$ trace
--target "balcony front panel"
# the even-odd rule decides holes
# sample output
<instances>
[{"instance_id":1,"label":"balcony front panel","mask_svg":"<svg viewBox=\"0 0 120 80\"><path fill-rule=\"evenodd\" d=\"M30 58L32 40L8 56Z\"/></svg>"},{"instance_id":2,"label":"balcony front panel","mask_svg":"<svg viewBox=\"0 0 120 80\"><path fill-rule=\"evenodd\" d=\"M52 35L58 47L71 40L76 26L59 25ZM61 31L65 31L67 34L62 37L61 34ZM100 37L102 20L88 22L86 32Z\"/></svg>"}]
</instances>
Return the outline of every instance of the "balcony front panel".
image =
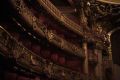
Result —
<instances>
[{"instance_id":1,"label":"balcony front panel","mask_svg":"<svg viewBox=\"0 0 120 80\"><path fill-rule=\"evenodd\" d=\"M90 34L94 36L89 36L85 35L86 36L91 38L86 38L89 39L93 40L93 41L97 39L98 40L103 40L103 36L102 38L101 35L97 35L97 38L95 35L92 31L94 31L86 28L83 33L83 27L85 26L81 26L77 24L71 20L64 14L60 11L48 0L37 0L41 6L42 5L48 12L52 13L50 14L54 16L52 17L55 17L65 25L67 25L64 27L67 27L72 30L76 33L80 35L81 37L81 35L84 36L84 33L84 32L88 33L87 30L90 30L88 31L92 33ZM98 37L99 36L101 37Z\"/></svg>"},{"instance_id":2,"label":"balcony front panel","mask_svg":"<svg viewBox=\"0 0 120 80\"><path fill-rule=\"evenodd\" d=\"M2 47L1 48L0 46L1 50L5 50L2 52L6 53L3 55L8 56L15 58L18 64L24 67L29 69L34 72L39 73L44 73L51 77L56 77L61 79L61 75L62 76L64 80L65 77L67 80L71 80L73 78L78 78L74 80L80 79L80 73L73 71L71 71L71 70L55 64L51 62L47 63L49 62L46 62L46 59L44 59L40 57L39 57L32 52L26 48L21 44L19 43L10 35L4 30L1 27L0 29L0 34L1 32L0 39L1 39L0 43ZM6 44L3 43L6 42ZM75 75L74 76L74 77L71 76ZM6 49L3 48L5 47ZM6 38L5 36L6 34Z\"/></svg>"},{"instance_id":3,"label":"balcony front panel","mask_svg":"<svg viewBox=\"0 0 120 80\"><path fill-rule=\"evenodd\" d=\"M34 14L32 14L31 10L28 8L24 2L25 1L20 0L22 1L16 0L12 0L11 2L13 5L15 9L17 9L18 12L22 17L25 21L26 22L31 26L33 27L33 29L41 35L45 37L51 42L58 46L59 47L63 49L63 47L65 51L66 49L69 53L70 52L75 55L82 57L84 57L84 55L82 52L81 54L82 50L82 49L75 46L74 45L74 44L69 43L65 40L59 37L55 34L50 32L50 31L46 29L46 27L39 22L38 18L35 17ZM73 46L71 49L69 46L69 45ZM56 40L57 38L57 42ZM67 47L64 47L65 46Z\"/></svg>"},{"instance_id":4,"label":"balcony front panel","mask_svg":"<svg viewBox=\"0 0 120 80\"><path fill-rule=\"evenodd\" d=\"M54 16L60 21L66 25L66 27L67 27L75 32L77 32L80 36L83 35L83 28L77 24L73 22L73 21L68 18L57 9L50 1L46 0L38 0L39 4L46 8L47 11L48 9L48 13L49 12Z\"/></svg>"}]
</instances>

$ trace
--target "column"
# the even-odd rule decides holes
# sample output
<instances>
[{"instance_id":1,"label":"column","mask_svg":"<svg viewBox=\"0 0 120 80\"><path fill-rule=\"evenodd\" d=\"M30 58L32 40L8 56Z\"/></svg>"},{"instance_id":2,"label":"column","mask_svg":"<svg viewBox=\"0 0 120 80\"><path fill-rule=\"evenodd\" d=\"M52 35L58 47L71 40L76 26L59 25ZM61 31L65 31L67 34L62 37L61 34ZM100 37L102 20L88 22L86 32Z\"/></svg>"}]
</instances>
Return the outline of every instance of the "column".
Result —
<instances>
[{"instance_id":1,"label":"column","mask_svg":"<svg viewBox=\"0 0 120 80\"><path fill-rule=\"evenodd\" d=\"M84 72L86 76L86 80L88 80L88 55L87 51L88 53L87 48L87 42L83 42L83 48L85 56L84 62L83 65Z\"/></svg>"},{"instance_id":2,"label":"column","mask_svg":"<svg viewBox=\"0 0 120 80\"><path fill-rule=\"evenodd\" d=\"M99 79L97 80L102 80L103 75L102 74L102 70L103 72L102 67L102 50L96 49L95 48L95 52L98 56L98 64L97 64L95 69L96 75L96 77Z\"/></svg>"},{"instance_id":3,"label":"column","mask_svg":"<svg viewBox=\"0 0 120 80\"><path fill-rule=\"evenodd\" d=\"M112 52L111 47L112 49L111 43L111 39L110 41L111 37L111 34L108 34L108 39L110 44L109 45L108 50L109 54L109 58L112 62Z\"/></svg>"}]
</instances>

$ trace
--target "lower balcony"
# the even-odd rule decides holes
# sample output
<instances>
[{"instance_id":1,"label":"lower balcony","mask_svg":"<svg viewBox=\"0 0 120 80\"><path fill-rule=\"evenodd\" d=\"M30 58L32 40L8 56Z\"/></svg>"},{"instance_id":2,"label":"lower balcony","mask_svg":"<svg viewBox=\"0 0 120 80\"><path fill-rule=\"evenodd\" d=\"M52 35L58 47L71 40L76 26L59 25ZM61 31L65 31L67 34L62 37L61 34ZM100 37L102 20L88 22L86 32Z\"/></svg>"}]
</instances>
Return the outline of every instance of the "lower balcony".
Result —
<instances>
[{"instance_id":1,"label":"lower balcony","mask_svg":"<svg viewBox=\"0 0 120 80\"><path fill-rule=\"evenodd\" d=\"M52 62L47 62L45 58L44 60L43 58L38 56L26 48L21 44L19 43L9 34L8 33L7 31L1 28L0 29L0 51L1 51L4 53L2 54L8 57L13 57L17 62L17 64L27 69L30 69L30 71L40 74L41 73L45 73L48 77L52 78L56 77L54 78L61 79L62 77L62 80L66 79L67 80L79 80L84 77L81 77L81 73L80 73L76 71L74 71L70 69L66 68L62 66L57 65Z\"/></svg>"}]
</instances>

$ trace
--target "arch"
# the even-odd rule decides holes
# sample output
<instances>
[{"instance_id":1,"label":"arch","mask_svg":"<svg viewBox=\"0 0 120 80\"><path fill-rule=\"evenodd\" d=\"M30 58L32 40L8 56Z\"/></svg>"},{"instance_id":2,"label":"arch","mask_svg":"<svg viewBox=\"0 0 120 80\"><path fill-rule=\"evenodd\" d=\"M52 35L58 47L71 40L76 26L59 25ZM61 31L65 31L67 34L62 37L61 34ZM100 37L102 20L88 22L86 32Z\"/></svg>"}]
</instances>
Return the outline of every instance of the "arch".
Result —
<instances>
[{"instance_id":1,"label":"arch","mask_svg":"<svg viewBox=\"0 0 120 80\"><path fill-rule=\"evenodd\" d=\"M118 30L120 30L120 27L118 27L114 29L107 33L109 34L107 35L111 35L110 36L115 32Z\"/></svg>"},{"instance_id":2,"label":"arch","mask_svg":"<svg viewBox=\"0 0 120 80\"><path fill-rule=\"evenodd\" d=\"M120 65L120 27L119 27L117 28L116 28L109 32L108 34L110 38L111 45L112 53L113 63L118 64Z\"/></svg>"}]
</instances>

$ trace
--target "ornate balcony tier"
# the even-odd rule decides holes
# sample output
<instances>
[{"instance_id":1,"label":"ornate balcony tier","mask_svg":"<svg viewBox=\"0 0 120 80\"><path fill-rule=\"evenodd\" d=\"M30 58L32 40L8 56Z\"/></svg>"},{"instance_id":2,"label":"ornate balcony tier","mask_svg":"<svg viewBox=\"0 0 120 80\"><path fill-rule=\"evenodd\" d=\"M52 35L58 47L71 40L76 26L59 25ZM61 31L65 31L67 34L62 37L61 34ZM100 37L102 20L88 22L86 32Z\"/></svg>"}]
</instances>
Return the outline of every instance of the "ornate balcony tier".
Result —
<instances>
[{"instance_id":1,"label":"ornate balcony tier","mask_svg":"<svg viewBox=\"0 0 120 80\"><path fill-rule=\"evenodd\" d=\"M108 68L112 66L113 65L112 60L109 59L109 57L103 57L103 62L104 68Z\"/></svg>"},{"instance_id":2,"label":"ornate balcony tier","mask_svg":"<svg viewBox=\"0 0 120 80\"><path fill-rule=\"evenodd\" d=\"M56 18L60 21L65 25L67 25L65 26L72 30L76 33L80 34L78 35L83 35L84 34L82 26L80 26L71 20L59 11L49 0L37 0L39 3L41 5L49 12L54 16L56 17L54 18Z\"/></svg>"},{"instance_id":3,"label":"ornate balcony tier","mask_svg":"<svg viewBox=\"0 0 120 80\"><path fill-rule=\"evenodd\" d=\"M11 0L11 4L13 5L14 9L17 9L17 13L18 12L21 17L22 15L22 19L24 19L24 21L30 25L31 27L32 25L32 27L36 32L45 37L51 42L53 43L62 49L67 51L74 55L76 55L80 57L84 57L84 55L81 48L80 47L76 47L75 45L68 42L62 38L58 36L54 33L48 30L47 29L46 27L39 22L39 19L34 16L34 13L33 15L31 11L24 2L24 0Z\"/></svg>"},{"instance_id":4,"label":"ornate balcony tier","mask_svg":"<svg viewBox=\"0 0 120 80\"><path fill-rule=\"evenodd\" d=\"M69 54L68 52L60 49L49 42L44 38L40 37L38 37L40 38L36 37L36 35L31 32L30 32L22 26L25 26L21 24L21 27L20 25L17 24L20 24L20 23L19 23L15 21L13 21L13 24L11 19L10 24L7 24L6 22L6 26L3 25L5 29L6 30L13 36L14 36L15 39L22 44L28 49L33 52L37 55L46 59L49 61L52 61L54 63L62 66L76 71L83 72L82 68L83 66L82 67L83 57L82 59L74 55ZM14 27L13 25L14 22Z\"/></svg>"},{"instance_id":5,"label":"ornate balcony tier","mask_svg":"<svg viewBox=\"0 0 120 80\"><path fill-rule=\"evenodd\" d=\"M39 57L32 52L26 48L21 44L16 41L8 32L1 27L0 28L0 51L4 52L3 53L2 55L9 57L11 57L15 58L15 59L19 65L20 65L28 69L30 69L30 71L35 72L39 74L41 73L45 73L48 77L60 78L68 80L79 80L83 77L79 77L81 76L79 72L73 71L69 69L63 67L55 64L51 62L47 63L47 60L43 59L44 58Z\"/></svg>"},{"instance_id":6,"label":"ornate balcony tier","mask_svg":"<svg viewBox=\"0 0 120 80\"><path fill-rule=\"evenodd\" d=\"M89 64L91 64L96 65L98 62L98 54L95 53L93 49L88 49L88 58Z\"/></svg>"},{"instance_id":7,"label":"ornate balcony tier","mask_svg":"<svg viewBox=\"0 0 120 80\"><path fill-rule=\"evenodd\" d=\"M83 32L83 28L84 26L81 26L77 24L71 20L63 14L62 14L62 12L60 11L49 0L37 0L40 5L42 5L49 12L51 13L51 15L53 15L53 17L57 18L59 21L61 21L64 25L66 25L66 27L67 27L76 33L79 34L80 36L82 35L82 36L84 36L84 32L86 32L87 33L88 31L84 30L84 32ZM103 38L102 37L98 37L98 36L100 36L100 35L97 35L97 38L94 33L91 33L91 35L94 35L94 36L92 36L90 38L87 38L88 36L86 35L87 37L86 38L88 39L89 42L89 39L91 40L96 40L97 41L97 40L103 40ZM93 32L89 29L90 32ZM98 39L96 40L96 39ZM87 28L86 28L87 29ZM90 38L91 38L91 39Z\"/></svg>"}]
</instances>

